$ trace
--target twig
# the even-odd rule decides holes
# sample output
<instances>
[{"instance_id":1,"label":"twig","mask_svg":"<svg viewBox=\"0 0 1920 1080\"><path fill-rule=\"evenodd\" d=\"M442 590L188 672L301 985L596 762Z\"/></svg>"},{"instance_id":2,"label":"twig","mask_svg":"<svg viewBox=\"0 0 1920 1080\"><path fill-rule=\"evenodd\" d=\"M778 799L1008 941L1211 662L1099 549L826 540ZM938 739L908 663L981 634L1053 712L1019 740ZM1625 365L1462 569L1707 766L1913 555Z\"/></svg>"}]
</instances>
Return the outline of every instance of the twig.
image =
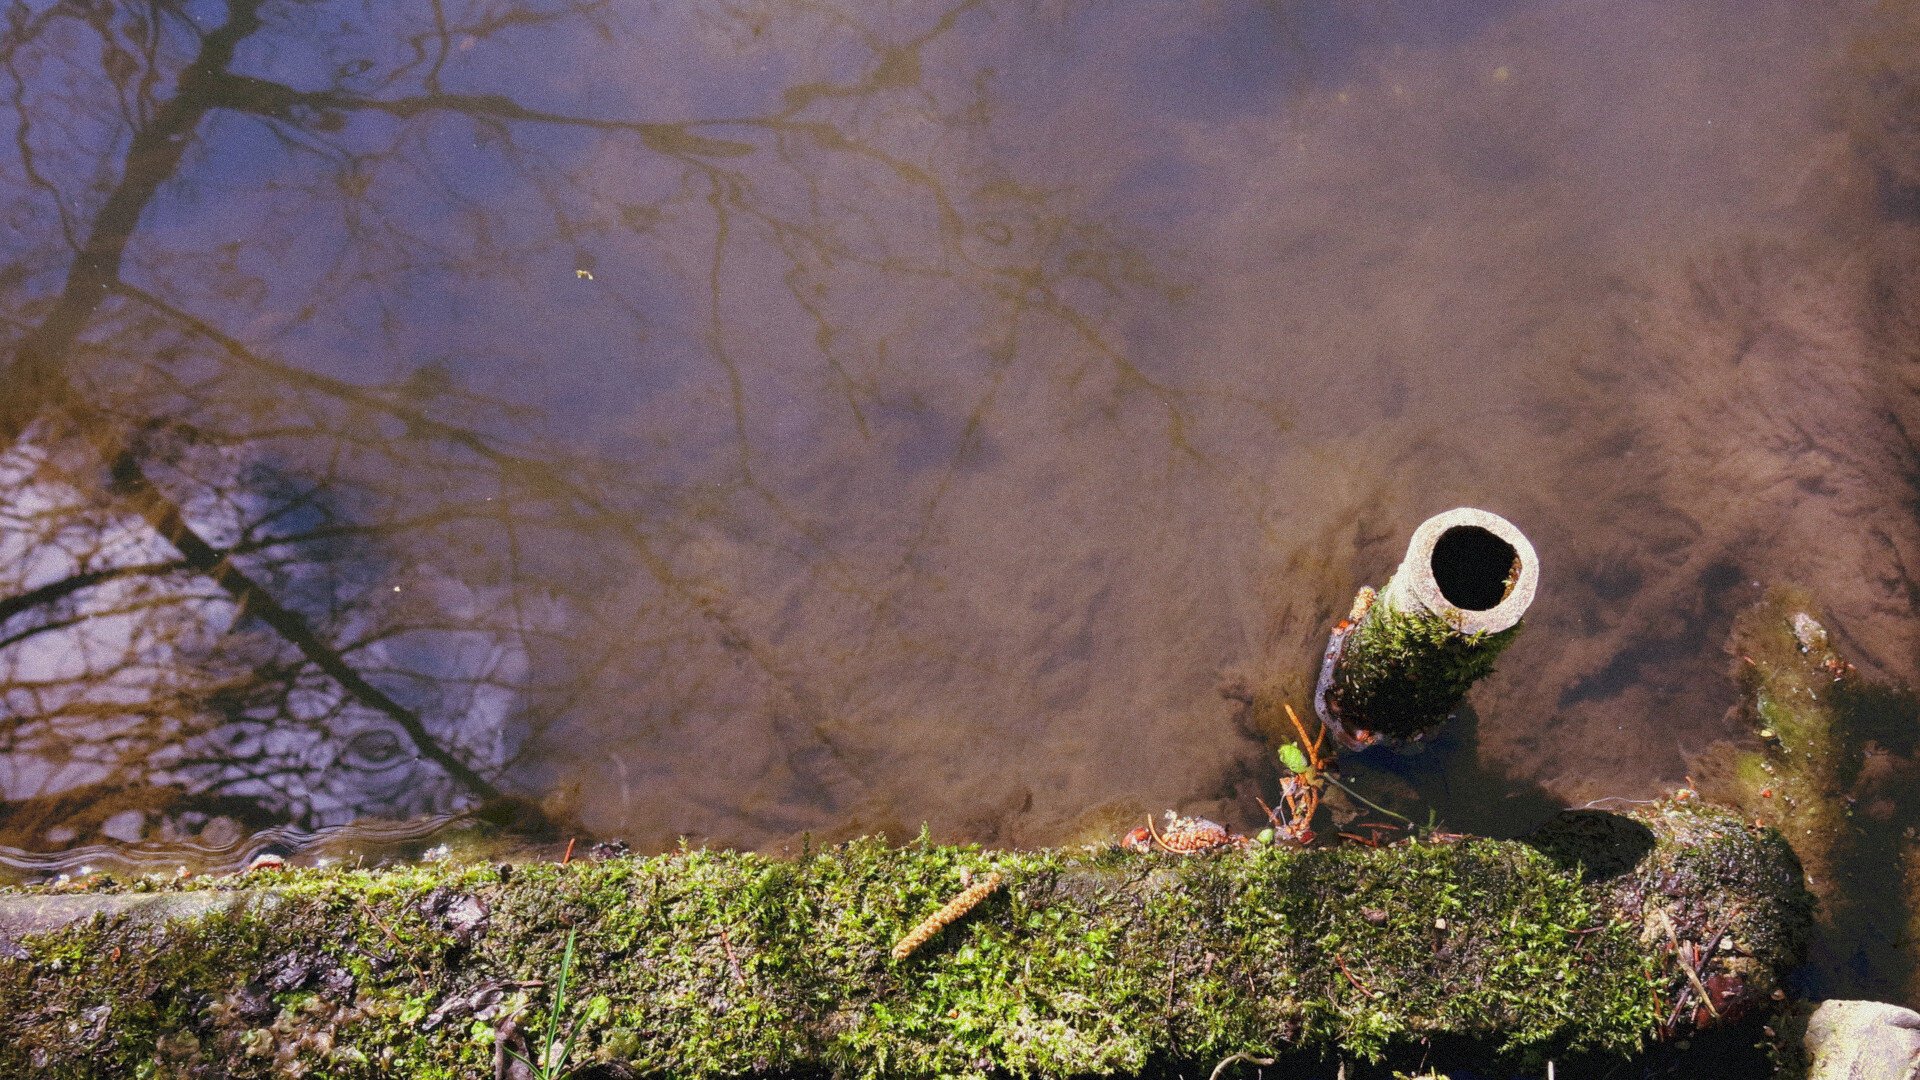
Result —
<instances>
[{"instance_id":1,"label":"twig","mask_svg":"<svg viewBox=\"0 0 1920 1080\"><path fill-rule=\"evenodd\" d=\"M1362 982L1346 965L1342 956L1336 952L1334 957L1340 970L1353 985L1369 998L1378 996L1375 991Z\"/></svg>"},{"instance_id":2,"label":"twig","mask_svg":"<svg viewBox=\"0 0 1920 1080\"><path fill-rule=\"evenodd\" d=\"M1153 823L1152 816L1149 814L1147 818L1147 826L1150 834L1158 846L1165 851L1172 851L1173 849L1169 847L1157 831Z\"/></svg>"},{"instance_id":3,"label":"twig","mask_svg":"<svg viewBox=\"0 0 1920 1080\"><path fill-rule=\"evenodd\" d=\"M1274 1064L1274 1059L1257 1057L1248 1052L1239 1052L1224 1059L1215 1066L1208 1080L1218 1080L1224 1070L1229 1066L1238 1062L1245 1061L1261 1066L1268 1066Z\"/></svg>"},{"instance_id":4,"label":"twig","mask_svg":"<svg viewBox=\"0 0 1920 1080\"><path fill-rule=\"evenodd\" d=\"M565 866L569 864L576 842L576 838L570 838L560 865Z\"/></svg>"},{"instance_id":5,"label":"twig","mask_svg":"<svg viewBox=\"0 0 1920 1080\"><path fill-rule=\"evenodd\" d=\"M720 938L733 976L736 982L742 984L746 981L742 969L730 940L727 929L723 926L720 930Z\"/></svg>"},{"instance_id":6,"label":"twig","mask_svg":"<svg viewBox=\"0 0 1920 1080\"><path fill-rule=\"evenodd\" d=\"M1663 1036L1672 1034L1677 1028L1679 1019L1685 1010L1688 988L1682 987L1680 992L1676 997L1673 1008L1663 1026Z\"/></svg>"},{"instance_id":7,"label":"twig","mask_svg":"<svg viewBox=\"0 0 1920 1080\"><path fill-rule=\"evenodd\" d=\"M1670 918L1665 910L1661 910L1657 913L1673 947L1675 958L1712 1017L1718 1019L1719 1015L1704 984L1692 964L1683 953L1676 931Z\"/></svg>"},{"instance_id":8,"label":"twig","mask_svg":"<svg viewBox=\"0 0 1920 1080\"><path fill-rule=\"evenodd\" d=\"M1302 748L1307 753L1310 763L1318 765L1318 753L1327 733L1327 728L1323 722L1319 738L1310 741L1303 725L1289 702L1282 702L1286 712L1300 736Z\"/></svg>"},{"instance_id":9,"label":"twig","mask_svg":"<svg viewBox=\"0 0 1920 1080\"><path fill-rule=\"evenodd\" d=\"M404 944L397 934L377 912L369 908L367 913L386 934L396 947L404 948Z\"/></svg>"}]
</instances>

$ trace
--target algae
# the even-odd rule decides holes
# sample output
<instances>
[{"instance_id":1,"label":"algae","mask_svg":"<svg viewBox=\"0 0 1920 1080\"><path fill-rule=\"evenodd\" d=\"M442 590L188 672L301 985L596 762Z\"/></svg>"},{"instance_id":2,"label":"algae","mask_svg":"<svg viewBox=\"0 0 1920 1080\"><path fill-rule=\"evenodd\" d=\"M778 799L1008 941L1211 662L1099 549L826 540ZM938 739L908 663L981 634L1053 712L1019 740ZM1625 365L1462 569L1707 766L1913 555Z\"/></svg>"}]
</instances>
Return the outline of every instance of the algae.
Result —
<instances>
[{"instance_id":1,"label":"algae","mask_svg":"<svg viewBox=\"0 0 1920 1080\"><path fill-rule=\"evenodd\" d=\"M1715 771L1731 771L1724 795L1748 816L1780 830L1792 843L1804 863L1813 892L1831 900L1836 848L1846 834L1845 775L1849 770L1845 711L1839 705L1853 670L1835 650L1810 596L1802 590L1782 586L1737 618L1729 646L1743 691L1742 712L1761 745L1734 753L1730 763L1712 762Z\"/></svg>"},{"instance_id":2,"label":"algae","mask_svg":"<svg viewBox=\"0 0 1920 1080\"><path fill-rule=\"evenodd\" d=\"M499 1044L525 1038L570 936L578 1050L572 1063L610 1075L1057 1076L1132 1075L1240 1054L1374 1059L1452 1039L1515 1061L1577 1052L1618 1056L1691 1029L1692 1017L1669 1021L1684 982L1646 947L1646 909L1671 910L1683 937L1703 941L1717 919L1737 926L1744 987L1763 998L1794 959L1798 869L1776 837L1705 809L1670 807L1644 817L1659 840L1640 861L1597 877L1578 850L1485 840L1303 850L1269 848L1189 858L1102 851L1015 852L867 839L789 859L704 850L559 864L262 871L212 883L238 901L193 918L159 922L119 914L21 938L0 967L0 1073L66 1077L287 1075L448 1077L491 1076ZM1008 883L901 962L888 957L894 942L961 889L964 876L993 872ZM146 882L93 884L104 892L192 891L210 886Z\"/></svg>"},{"instance_id":3,"label":"algae","mask_svg":"<svg viewBox=\"0 0 1920 1080\"><path fill-rule=\"evenodd\" d=\"M1908 691L1875 683L1860 675L1839 651L1811 596L1799 588L1779 587L1736 620L1729 647L1744 696L1739 708L1752 736L1749 742L1719 745L1696 761L1704 789L1738 808L1750 821L1777 828L1803 859L1810 889L1820 902L1821 936L1813 943L1819 991L1830 996L1900 999L1920 985L1912 931L1920 928L1913 885L1920 877L1920 842L1903 824L1920 804L1920 785L1901 773L1915 754L1920 705ZM1888 919L1888 912L1903 912L1905 919Z\"/></svg>"}]
</instances>

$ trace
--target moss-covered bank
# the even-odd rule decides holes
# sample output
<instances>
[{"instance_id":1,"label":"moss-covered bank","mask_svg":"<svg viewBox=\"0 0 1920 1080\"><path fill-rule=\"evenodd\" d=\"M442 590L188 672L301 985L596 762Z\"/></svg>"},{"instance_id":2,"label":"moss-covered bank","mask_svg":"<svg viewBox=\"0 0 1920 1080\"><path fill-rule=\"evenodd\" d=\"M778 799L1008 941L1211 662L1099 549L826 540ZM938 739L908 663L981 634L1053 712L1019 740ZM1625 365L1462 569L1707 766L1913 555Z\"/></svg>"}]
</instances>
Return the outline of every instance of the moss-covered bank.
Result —
<instances>
[{"instance_id":1,"label":"moss-covered bank","mask_svg":"<svg viewBox=\"0 0 1920 1080\"><path fill-rule=\"evenodd\" d=\"M1495 1054L1626 1053L1711 1020L1693 988L1705 979L1723 1016L1765 999L1801 947L1806 909L1796 862L1775 834L1712 811L1664 804L1627 818L1574 814L1533 844L1479 840L1303 851L1268 849L1189 858L1104 852L1008 852L867 840L789 860L710 850L576 863L354 871L279 870L220 880L233 901L176 921L120 914L0 941L0 1076L493 1076L497 1040L536 1035L568 933L577 934L570 1009L580 1025L575 1064L599 1063L600 1075L724 1076L771 1072L857 1076L1118 1075L1245 1052L1372 1056L1427 1040L1466 1041ZM902 962L888 958L895 941L961 889L965 874L1000 873L1008 884ZM42 893L0 894L0 922L29 908ZM1706 954L1683 966L1671 955L1669 940L1701 946Z\"/></svg>"}]
</instances>

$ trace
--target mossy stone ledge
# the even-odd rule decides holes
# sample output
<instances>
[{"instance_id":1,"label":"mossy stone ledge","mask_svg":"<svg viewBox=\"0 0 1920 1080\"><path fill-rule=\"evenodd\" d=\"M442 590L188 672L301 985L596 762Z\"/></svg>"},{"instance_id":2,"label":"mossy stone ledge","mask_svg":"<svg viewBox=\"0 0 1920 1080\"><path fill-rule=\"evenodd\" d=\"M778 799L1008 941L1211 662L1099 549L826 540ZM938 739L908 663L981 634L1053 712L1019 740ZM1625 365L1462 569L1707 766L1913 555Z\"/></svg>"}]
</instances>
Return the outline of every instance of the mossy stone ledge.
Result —
<instances>
[{"instance_id":1,"label":"mossy stone ledge","mask_svg":"<svg viewBox=\"0 0 1920 1080\"><path fill-rule=\"evenodd\" d=\"M707 850L576 863L266 871L183 885L93 883L86 893L0 890L0 1076L199 1076L494 1077L501 1042L538 1045L568 935L575 954L567 999L579 1075L706 1077L778 1074L874 1077L1132 1075L1241 1054L1361 1059L1443 1043L1514 1060L1572 1053L1626 1055L1763 1003L1802 948L1808 904L1795 859L1776 834L1699 806L1662 804L1622 815L1571 814L1529 843L1462 838L1302 851L1276 848L1186 858L1107 851L1007 851L867 839L789 859ZM1006 884L901 961L888 953L916 924L987 872ZM97 899L95 915L47 914L43 900ZM1704 946L1705 958L1683 971L1667 941ZM1711 1011L1696 1000L1702 981L1717 999ZM166 896L191 906L172 918Z\"/></svg>"}]
</instances>

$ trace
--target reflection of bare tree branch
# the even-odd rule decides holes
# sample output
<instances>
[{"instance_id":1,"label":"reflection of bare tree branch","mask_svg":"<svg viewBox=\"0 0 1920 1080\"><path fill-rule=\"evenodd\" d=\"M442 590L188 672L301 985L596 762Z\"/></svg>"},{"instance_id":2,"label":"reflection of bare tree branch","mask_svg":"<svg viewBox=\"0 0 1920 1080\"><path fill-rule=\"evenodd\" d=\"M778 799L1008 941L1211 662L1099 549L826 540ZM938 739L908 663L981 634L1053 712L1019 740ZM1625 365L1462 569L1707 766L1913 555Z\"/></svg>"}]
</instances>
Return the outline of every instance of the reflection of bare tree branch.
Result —
<instances>
[{"instance_id":1,"label":"reflection of bare tree branch","mask_svg":"<svg viewBox=\"0 0 1920 1080\"><path fill-rule=\"evenodd\" d=\"M0 397L0 446L11 445L45 408L70 396L64 360L118 277L125 249L145 210L162 184L173 177L191 141L189 137L213 104L206 90L225 70L240 43L261 26L258 11L261 0L235 0L226 23L202 39L199 53L180 75L176 93L145 126L136 129L126 152L120 181L93 218L84 243L72 262L64 289L50 313L22 340L13 362L0 372L10 392Z\"/></svg>"},{"instance_id":2,"label":"reflection of bare tree branch","mask_svg":"<svg viewBox=\"0 0 1920 1080\"><path fill-rule=\"evenodd\" d=\"M74 574L15 595L0 599L0 626L22 613L37 607L47 606L109 581L125 577L140 575L157 575L175 572L185 567L185 563L173 563L107 567Z\"/></svg>"},{"instance_id":3,"label":"reflection of bare tree branch","mask_svg":"<svg viewBox=\"0 0 1920 1080\"><path fill-rule=\"evenodd\" d=\"M74 396L64 362L90 318L117 286L124 252L142 214L162 184L173 176L201 118L237 87L225 70L239 44L259 28L258 0L234 4L224 25L203 38L198 56L181 73L175 95L130 141L120 180L94 218L86 242L72 263L64 290L50 313L25 337L5 375L13 392L0 398L0 443L10 444L50 405L64 408L94 443L111 473L117 494L182 555L186 566L207 576L237 601L242 611L269 626L345 691L399 725L420 752L477 795L493 796L499 789L436 741L419 716L367 680L297 612L281 603L190 523L182 507L149 479L133 447L116 436L108 424ZM132 567L75 575L12 600L19 605L44 603L132 572ZM78 620L45 624L0 644L5 646ZM237 86L241 97L251 88L243 82ZM12 614L0 605L0 619Z\"/></svg>"},{"instance_id":4,"label":"reflection of bare tree branch","mask_svg":"<svg viewBox=\"0 0 1920 1080\"><path fill-rule=\"evenodd\" d=\"M109 461L116 491L157 533L182 554L188 566L210 578L237 601L243 614L262 621L359 701L393 720L407 735L422 755L436 763L475 794L490 797L500 793L495 786L438 743L417 714L371 683L315 631L306 618L277 601L269 591L246 574L187 521L179 505L151 482L136 456L125 446L99 441L102 456Z\"/></svg>"},{"instance_id":5,"label":"reflection of bare tree branch","mask_svg":"<svg viewBox=\"0 0 1920 1080\"><path fill-rule=\"evenodd\" d=\"M116 30L148 56L95 110L126 152L105 183L63 285L30 304L6 378L31 390L0 403L0 436L19 452L55 447L25 481L74 496L22 528L60 556L51 577L23 572L0 603L3 696L17 689L35 712L0 748L102 767L144 767L141 748L164 748L166 767L209 790L294 793L316 771L387 764L389 739L475 792L489 794L539 735L621 712L628 732L675 728L736 707L766 717L764 803L786 786L828 803L871 782L836 732L844 689L817 667L788 614L827 596L874 638L902 632L951 494L960 491L1019 379L1036 375L1071 389L1092 371L1107 419L1140 402L1151 424L1164 412L1173 456L1200 457L1187 431L1186 390L1136 365L1102 315L1143 287L1123 243L1064 194L976 173L964 145L918 150L918 132L951 122L963 145L986 119L984 73L957 113L927 48L985 0L963 0L899 34L867 27L868 12L812 2L729 8L715 19L831 27L823 75L780 88L764 111L663 121L642 107L552 104L536 90L493 92L469 59L475 40L510 30L605 34L601 4L568 0L433 4L374 26L366 54L320 44L324 6L253 3L162 62L155 28ZM595 285L595 318L686 335L702 398L698 448L602 456L530 433L527 409L465 389L465 342L422 364L411 281L478 297L571 255L584 276L610 235L641 244L676 278L667 301ZM922 436L911 463L855 481L898 485L899 512L858 540L793 461L791 388L825 384L828 428L850 413L850 453ZM203 246L192 211L128 245L145 209L177 178L183 207L220 188L229 131L264 144L272 193L242 192L231 220L260 210L260 233ZM786 297L814 339L770 385L736 289L740 281ZM929 351L927 325L857 321L895 300L862 295L871 283L928 291L979 320ZM127 638L125 656L95 655L35 682L33 648L92 619ZM393 375L338 375L323 339L344 328ZM286 268L248 265L272 239L325 217ZM253 69L235 51L265 20L255 47L291 58L312 44L317 63ZM711 812L791 824L791 808L714 806ZM23 119L35 85L10 67ZM183 173L193 144L205 146L205 177ZM473 746L497 727L526 742ZM60 213L93 200L71 182ZM448 137L481 162L438 155ZM312 739L295 752L268 746L291 734ZM629 184L630 162L657 173ZM580 164L604 152L621 168Z\"/></svg>"},{"instance_id":6,"label":"reflection of bare tree branch","mask_svg":"<svg viewBox=\"0 0 1920 1080\"><path fill-rule=\"evenodd\" d=\"M263 357L209 323L131 284L119 283L116 290L164 313L221 348L230 359L301 387L397 417L416 430L451 443L489 463L518 487L556 492L578 505L591 527L612 529L635 551L650 574L664 589L681 596L717 627L720 637L745 653L800 703L798 685L769 650L754 641L717 598L689 590L667 560L656 551L652 537L635 521L632 512L613 505L552 460L506 451L474 431L441 420L402 400Z\"/></svg>"}]
</instances>

